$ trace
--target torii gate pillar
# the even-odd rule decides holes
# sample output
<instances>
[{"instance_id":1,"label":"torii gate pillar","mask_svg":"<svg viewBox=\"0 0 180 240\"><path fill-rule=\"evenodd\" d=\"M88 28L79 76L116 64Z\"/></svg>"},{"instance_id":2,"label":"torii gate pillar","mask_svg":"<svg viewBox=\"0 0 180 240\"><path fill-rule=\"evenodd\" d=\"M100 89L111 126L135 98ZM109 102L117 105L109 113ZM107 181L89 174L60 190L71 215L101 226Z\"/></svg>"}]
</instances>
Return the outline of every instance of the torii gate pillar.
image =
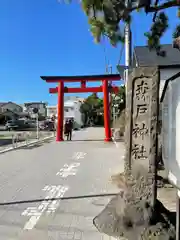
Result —
<instances>
[{"instance_id":1,"label":"torii gate pillar","mask_svg":"<svg viewBox=\"0 0 180 240\"><path fill-rule=\"evenodd\" d=\"M103 81L103 88L104 100L103 98L104 102L104 121L105 135L105 139L103 139L107 142L111 141L112 140L111 137L110 119L110 111L109 100L109 96L108 81L104 80Z\"/></svg>"},{"instance_id":2,"label":"torii gate pillar","mask_svg":"<svg viewBox=\"0 0 180 240\"><path fill-rule=\"evenodd\" d=\"M56 140L57 142L64 141L63 136L63 127L64 123L63 125L64 117L64 81L60 81L58 84L58 103L57 110L58 114L57 119L57 131Z\"/></svg>"}]
</instances>

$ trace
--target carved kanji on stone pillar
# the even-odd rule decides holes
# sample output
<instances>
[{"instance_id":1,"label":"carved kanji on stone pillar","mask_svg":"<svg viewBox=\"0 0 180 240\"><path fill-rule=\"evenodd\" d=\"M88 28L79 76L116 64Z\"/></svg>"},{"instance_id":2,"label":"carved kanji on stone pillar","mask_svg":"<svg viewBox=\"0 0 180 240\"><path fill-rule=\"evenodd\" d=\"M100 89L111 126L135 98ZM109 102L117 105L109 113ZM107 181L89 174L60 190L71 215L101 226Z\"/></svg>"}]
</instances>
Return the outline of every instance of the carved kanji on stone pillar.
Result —
<instances>
[{"instance_id":1,"label":"carved kanji on stone pillar","mask_svg":"<svg viewBox=\"0 0 180 240\"><path fill-rule=\"evenodd\" d=\"M150 202L153 205L156 198L155 177L156 173L155 164L157 157L157 130L158 126L159 104L159 72L158 68L138 68L134 69L129 78L127 86L127 107L126 112L127 116L126 121L126 147L125 170L127 174L129 172L133 174L133 168L143 167L144 171L147 171L149 180L149 184L147 187L152 189L149 189L149 193L151 196Z\"/></svg>"}]
</instances>

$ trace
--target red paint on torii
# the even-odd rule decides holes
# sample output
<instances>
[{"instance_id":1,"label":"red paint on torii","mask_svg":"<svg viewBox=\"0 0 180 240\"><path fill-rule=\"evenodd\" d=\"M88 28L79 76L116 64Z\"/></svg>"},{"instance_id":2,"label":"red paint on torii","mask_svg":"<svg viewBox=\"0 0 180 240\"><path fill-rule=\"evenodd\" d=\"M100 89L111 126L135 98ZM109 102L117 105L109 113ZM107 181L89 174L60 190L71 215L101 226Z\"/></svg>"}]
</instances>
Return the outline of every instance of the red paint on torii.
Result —
<instances>
[{"instance_id":1,"label":"red paint on torii","mask_svg":"<svg viewBox=\"0 0 180 240\"><path fill-rule=\"evenodd\" d=\"M118 74L107 74L103 75L83 76L41 76L41 80L42 79L49 83L53 83L57 82L58 83L58 87L54 88L50 88L49 91L51 93L58 93L58 109L57 130L57 136L56 141L63 141L63 131L64 109L64 93L75 93L80 92L78 93L89 92L103 92L104 94L104 99L103 97L104 105L104 117L105 137L105 141L111 141L110 117L109 104L109 91L110 91L109 87L108 82L117 81L121 79L120 75ZM64 87L64 82L80 82L82 87L78 88L70 88ZM103 85L99 87L86 87L86 82L88 82L89 81L94 82L98 81L102 81ZM112 89L115 93L118 89L118 88L112 85Z\"/></svg>"},{"instance_id":2,"label":"red paint on torii","mask_svg":"<svg viewBox=\"0 0 180 240\"><path fill-rule=\"evenodd\" d=\"M88 87L78 88L74 88L64 87L64 93L88 93L92 92L95 93L99 92L103 92L103 87L101 86L97 87ZM49 88L49 92L50 94L54 94L58 93L58 87L54 87L56 88ZM118 87L114 86L112 86L112 90L114 93L118 92Z\"/></svg>"}]
</instances>

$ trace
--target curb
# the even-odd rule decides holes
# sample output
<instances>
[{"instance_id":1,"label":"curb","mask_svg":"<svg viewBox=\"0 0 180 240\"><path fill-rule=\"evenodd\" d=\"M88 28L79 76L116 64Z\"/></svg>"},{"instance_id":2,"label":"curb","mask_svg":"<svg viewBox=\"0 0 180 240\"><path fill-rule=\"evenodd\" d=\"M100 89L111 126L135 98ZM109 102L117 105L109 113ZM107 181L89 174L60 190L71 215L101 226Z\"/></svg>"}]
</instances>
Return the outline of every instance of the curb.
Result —
<instances>
[{"instance_id":1,"label":"curb","mask_svg":"<svg viewBox=\"0 0 180 240\"><path fill-rule=\"evenodd\" d=\"M107 235L104 235L102 239L105 240L116 240L118 239Z\"/></svg>"},{"instance_id":2,"label":"curb","mask_svg":"<svg viewBox=\"0 0 180 240\"><path fill-rule=\"evenodd\" d=\"M110 236L109 236L105 234L103 234L102 239L105 240L129 240L123 237L115 237L117 238Z\"/></svg>"},{"instance_id":3,"label":"curb","mask_svg":"<svg viewBox=\"0 0 180 240\"><path fill-rule=\"evenodd\" d=\"M40 140L36 140L28 143L26 145L26 143L14 148L15 147L10 147L6 149L0 151L0 155L1 154L15 150L19 149L23 147L29 146L34 144L43 142L47 140L55 138L54 136L49 136Z\"/></svg>"},{"instance_id":4,"label":"curb","mask_svg":"<svg viewBox=\"0 0 180 240\"><path fill-rule=\"evenodd\" d=\"M116 147L117 148L119 148L119 146L115 139L116 138L112 136L112 140Z\"/></svg>"}]
</instances>

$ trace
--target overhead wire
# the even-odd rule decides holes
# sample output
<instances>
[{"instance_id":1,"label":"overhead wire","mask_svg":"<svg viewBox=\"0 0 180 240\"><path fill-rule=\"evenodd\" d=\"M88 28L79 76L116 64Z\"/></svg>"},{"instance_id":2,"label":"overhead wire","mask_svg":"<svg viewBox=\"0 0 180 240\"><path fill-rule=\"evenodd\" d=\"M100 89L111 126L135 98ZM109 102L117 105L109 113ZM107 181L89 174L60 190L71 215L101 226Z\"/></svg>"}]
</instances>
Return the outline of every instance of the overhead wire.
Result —
<instances>
[{"instance_id":1,"label":"overhead wire","mask_svg":"<svg viewBox=\"0 0 180 240\"><path fill-rule=\"evenodd\" d=\"M132 40L133 38L132 45L133 50L136 45L137 47L137 36L136 27L133 28ZM138 24L136 24L136 19L134 18L133 20L134 26L138 26Z\"/></svg>"},{"instance_id":2,"label":"overhead wire","mask_svg":"<svg viewBox=\"0 0 180 240\"><path fill-rule=\"evenodd\" d=\"M107 56L106 46L105 37L104 35L103 37L103 45L102 43L103 47L104 56L105 64L105 73L106 73L110 72L108 71L109 67L109 60Z\"/></svg>"},{"instance_id":3,"label":"overhead wire","mask_svg":"<svg viewBox=\"0 0 180 240\"><path fill-rule=\"evenodd\" d=\"M120 64L122 57L124 49L124 44L123 42L120 50L119 59L117 65L121 65Z\"/></svg>"}]
</instances>

